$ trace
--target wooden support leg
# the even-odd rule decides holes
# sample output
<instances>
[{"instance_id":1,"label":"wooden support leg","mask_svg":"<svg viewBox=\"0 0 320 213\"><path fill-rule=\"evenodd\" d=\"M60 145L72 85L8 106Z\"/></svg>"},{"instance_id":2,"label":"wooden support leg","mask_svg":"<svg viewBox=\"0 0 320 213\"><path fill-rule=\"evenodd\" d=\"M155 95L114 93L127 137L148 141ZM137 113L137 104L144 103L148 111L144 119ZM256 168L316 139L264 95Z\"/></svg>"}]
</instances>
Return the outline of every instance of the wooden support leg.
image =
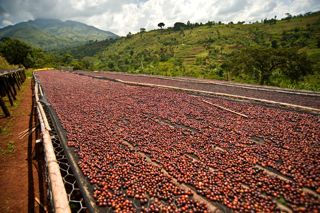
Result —
<instances>
[{"instance_id":1,"label":"wooden support leg","mask_svg":"<svg viewBox=\"0 0 320 213\"><path fill-rule=\"evenodd\" d=\"M8 87L8 91L9 93L7 94L10 94L13 100L16 100L15 94L16 94L15 90L14 85L11 85L10 82L7 82ZM13 107L13 104L12 105Z\"/></svg>"},{"instance_id":2,"label":"wooden support leg","mask_svg":"<svg viewBox=\"0 0 320 213\"><path fill-rule=\"evenodd\" d=\"M5 78L3 82L4 83L6 95L7 95L11 106L12 106L14 105L13 100L14 99L15 99L14 95L13 94L9 83L7 78Z\"/></svg>"},{"instance_id":3,"label":"wooden support leg","mask_svg":"<svg viewBox=\"0 0 320 213\"><path fill-rule=\"evenodd\" d=\"M22 81L22 84L26 79L26 77L25 70L21 70L20 72L19 70L19 74Z\"/></svg>"},{"instance_id":4,"label":"wooden support leg","mask_svg":"<svg viewBox=\"0 0 320 213\"><path fill-rule=\"evenodd\" d=\"M2 97L6 96L6 92L5 94L6 88L5 87L3 78L0 77L0 96Z\"/></svg>"},{"instance_id":5,"label":"wooden support leg","mask_svg":"<svg viewBox=\"0 0 320 213\"><path fill-rule=\"evenodd\" d=\"M20 91L20 86L21 86L23 82L21 80L18 74L16 72L15 75L15 81Z\"/></svg>"},{"instance_id":6,"label":"wooden support leg","mask_svg":"<svg viewBox=\"0 0 320 213\"><path fill-rule=\"evenodd\" d=\"M8 86L12 88L11 91L12 91L14 96L18 95L17 94L17 91L15 87L15 83L16 83L15 79L13 77L9 77L9 79ZM18 88L20 91L19 85Z\"/></svg>"},{"instance_id":7,"label":"wooden support leg","mask_svg":"<svg viewBox=\"0 0 320 213\"><path fill-rule=\"evenodd\" d=\"M11 106L15 105L14 104L13 100L11 96L10 91L7 90L7 95Z\"/></svg>"},{"instance_id":8,"label":"wooden support leg","mask_svg":"<svg viewBox=\"0 0 320 213\"><path fill-rule=\"evenodd\" d=\"M18 90L20 90L19 78L18 80L17 75L16 73L13 73L10 77L12 81L11 84L12 82L13 88L16 84Z\"/></svg>"},{"instance_id":9,"label":"wooden support leg","mask_svg":"<svg viewBox=\"0 0 320 213\"><path fill-rule=\"evenodd\" d=\"M0 105L2 109L2 110L7 118L8 117L10 116L10 113L5 104L1 96L0 98Z\"/></svg>"}]
</instances>

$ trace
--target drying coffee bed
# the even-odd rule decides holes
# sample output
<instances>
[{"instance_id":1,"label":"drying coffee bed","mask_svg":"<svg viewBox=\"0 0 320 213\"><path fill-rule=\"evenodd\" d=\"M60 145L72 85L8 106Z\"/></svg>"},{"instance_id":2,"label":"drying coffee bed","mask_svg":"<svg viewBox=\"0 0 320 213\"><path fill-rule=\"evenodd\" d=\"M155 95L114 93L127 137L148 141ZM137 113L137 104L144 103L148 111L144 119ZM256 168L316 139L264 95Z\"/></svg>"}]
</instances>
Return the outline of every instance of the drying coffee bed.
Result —
<instances>
[{"instance_id":1,"label":"drying coffee bed","mask_svg":"<svg viewBox=\"0 0 320 213\"><path fill-rule=\"evenodd\" d=\"M283 210L309 212L317 211L320 207L320 161L318 155L320 151L320 116L244 102L227 100L220 98L196 96L167 89L134 86L65 72L46 71L37 73L48 100L56 112L67 133L68 146L75 148L79 160L78 164L85 176L95 188L93 195L98 205L119 212L133 211L154 212L212 212L216 210L242 212L253 211L273 212Z\"/></svg>"},{"instance_id":2,"label":"drying coffee bed","mask_svg":"<svg viewBox=\"0 0 320 213\"><path fill-rule=\"evenodd\" d=\"M248 85L236 84L228 82L212 80L203 80L187 78L175 78L154 76L140 75L135 75L122 73L110 72L90 72L76 71L86 75L102 76L113 79L118 79L126 81L142 83L146 83L160 85L171 86L189 89L207 91L211 92L222 93L252 98L263 99L279 102L298 105L320 109L320 93L304 91L297 91L285 89L269 87L260 87L252 85Z\"/></svg>"}]
</instances>

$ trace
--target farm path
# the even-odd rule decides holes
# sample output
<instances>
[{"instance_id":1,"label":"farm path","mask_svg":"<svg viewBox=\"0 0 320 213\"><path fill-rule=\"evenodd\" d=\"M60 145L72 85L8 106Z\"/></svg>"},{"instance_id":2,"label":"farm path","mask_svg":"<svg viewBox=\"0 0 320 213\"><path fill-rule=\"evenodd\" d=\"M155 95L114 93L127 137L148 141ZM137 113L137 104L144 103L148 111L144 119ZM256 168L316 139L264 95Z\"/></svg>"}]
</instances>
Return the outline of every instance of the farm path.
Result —
<instances>
[{"instance_id":1,"label":"farm path","mask_svg":"<svg viewBox=\"0 0 320 213\"><path fill-rule=\"evenodd\" d=\"M0 197L2 204L0 207L0 212L40 212L44 210L40 207L38 201L43 203L44 201L43 197L44 191L42 186L39 187L39 179L38 173L39 169L37 161L34 159L35 137L35 133L19 138L19 134L23 131L34 127L34 122L32 112L32 98L31 79L27 78L17 96L16 106L10 108L12 116L8 118L0 117L0 125L1 129L0 136Z\"/></svg>"}]
</instances>

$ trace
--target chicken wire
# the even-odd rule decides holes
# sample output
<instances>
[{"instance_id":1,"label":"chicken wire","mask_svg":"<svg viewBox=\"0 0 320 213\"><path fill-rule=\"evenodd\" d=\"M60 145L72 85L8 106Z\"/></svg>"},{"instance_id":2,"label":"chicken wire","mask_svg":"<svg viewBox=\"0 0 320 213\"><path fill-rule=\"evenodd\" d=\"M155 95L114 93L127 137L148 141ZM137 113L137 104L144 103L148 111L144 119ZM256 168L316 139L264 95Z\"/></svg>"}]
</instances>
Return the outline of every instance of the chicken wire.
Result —
<instances>
[{"instance_id":1,"label":"chicken wire","mask_svg":"<svg viewBox=\"0 0 320 213\"><path fill-rule=\"evenodd\" d=\"M72 213L81 213L88 212L83 196L79 188L78 184L68 160L66 156L65 151L62 145L56 130L54 126L51 118L49 115L47 107L45 107L45 112L47 116L48 121L51 128L50 134L55 155L59 165L61 174L66 191L68 198L70 208ZM48 184L48 189L47 194L49 202L50 202L51 212L56 212L53 208L53 201L50 179L48 175L48 169L46 165L45 171L46 177L46 181Z\"/></svg>"}]
</instances>

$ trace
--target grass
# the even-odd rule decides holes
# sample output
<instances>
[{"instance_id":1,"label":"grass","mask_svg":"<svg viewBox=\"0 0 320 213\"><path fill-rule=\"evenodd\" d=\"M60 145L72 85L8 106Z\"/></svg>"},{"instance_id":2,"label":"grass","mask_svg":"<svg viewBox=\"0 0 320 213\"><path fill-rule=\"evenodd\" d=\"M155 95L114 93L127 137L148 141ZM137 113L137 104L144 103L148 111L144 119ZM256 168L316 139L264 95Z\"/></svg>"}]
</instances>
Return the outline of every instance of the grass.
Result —
<instances>
[{"instance_id":1,"label":"grass","mask_svg":"<svg viewBox=\"0 0 320 213\"><path fill-rule=\"evenodd\" d=\"M5 136L9 134L10 132L8 128L9 127L0 127L0 136Z\"/></svg>"},{"instance_id":2,"label":"grass","mask_svg":"<svg viewBox=\"0 0 320 213\"><path fill-rule=\"evenodd\" d=\"M15 69L18 67L14 65L10 65L4 57L0 56L0 70L3 69L1 70L6 70Z\"/></svg>"},{"instance_id":3,"label":"grass","mask_svg":"<svg viewBox=\"0 0 320 213\"><path fill-rule=\"evenodd\" d=\"M32 78L33 76L33 69L28 69L26 70L25 71L27 79L28 78Z\"/></svg>"},{"instance_id":4,"label":"grass","mask_svg":"<svg viewBox=\"0 0 320 213\"><path fill-rule=\"evenodd\" d=\"M7 154L11 154L15 152L16 150L16 146L14 141L9 141L6 146L5 148L0 148L0 153L3 155Z\"/></svg>"}]
</instances>

